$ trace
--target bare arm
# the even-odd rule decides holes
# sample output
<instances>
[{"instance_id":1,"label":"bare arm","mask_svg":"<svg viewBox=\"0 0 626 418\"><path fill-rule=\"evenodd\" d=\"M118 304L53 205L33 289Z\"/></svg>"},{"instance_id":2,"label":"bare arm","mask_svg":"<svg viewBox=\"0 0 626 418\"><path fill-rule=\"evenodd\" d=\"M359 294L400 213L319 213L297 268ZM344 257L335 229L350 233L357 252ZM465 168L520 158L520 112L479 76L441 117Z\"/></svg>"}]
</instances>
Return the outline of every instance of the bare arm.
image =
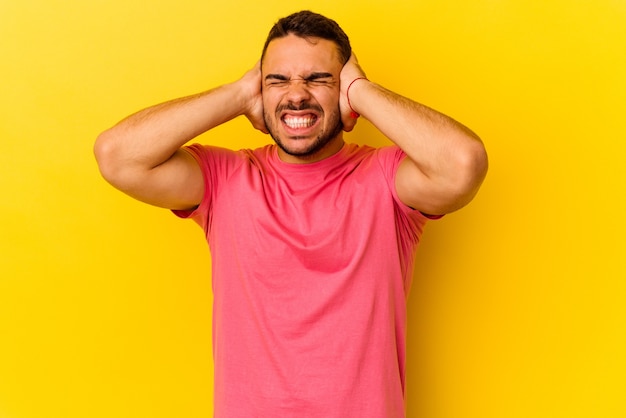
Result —
<instances>
[{"instance_id":1,"label":"bare arm","mask_svg":"<svg viewBox=\"0 0 626 418\"><path fill-rule=\"evenodd\" d=\"M98 136L95 144L94 151L102 176L115 187L137 199L158 206L173 209L189 209L199 204L203 196L203 178L199 167L191 155L180 149L183 145L195 137L240 115L246 115L256 129L267 132L262 117L261 84L259 64L237 81L200 94L178 99L148 108L130 116Z\"/></svg>"},{"instance_id":2,"label":"bare arm","mask_svg":"<svg viewBox=\"0 0 626 418\"><path fill-rule=\"evenodd\" d=\"M480 139L469 129L451 118L423 105L392 92L370 81L365 79L354 82L350 88L350 104L353 109L367 119L387 137L404 151L408 157L401 164L396 175L396 187L399 198L408 206L433 215L449 213L466 205L476 194L486 174L488 163L485 149ZM342 114L346 120L347 104L347 88L350 82L365 75L353 55L342 71Z\"/></svg>"}]
</instances>

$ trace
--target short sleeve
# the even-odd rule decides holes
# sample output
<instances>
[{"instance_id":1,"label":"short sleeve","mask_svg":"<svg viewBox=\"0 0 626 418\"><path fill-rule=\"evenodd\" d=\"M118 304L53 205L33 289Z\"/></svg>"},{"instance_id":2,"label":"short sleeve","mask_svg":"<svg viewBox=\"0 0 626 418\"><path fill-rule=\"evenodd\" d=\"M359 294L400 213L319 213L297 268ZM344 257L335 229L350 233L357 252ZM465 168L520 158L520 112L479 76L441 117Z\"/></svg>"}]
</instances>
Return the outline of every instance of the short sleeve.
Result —
<instances>
[{"instance_id":1,"label":"short sleeve","mask_svg":"<svg viewBox=\"0 0 626 418\"><path fill-rule=\"evenodd\" d=\"M177 216L184 219L192 219L204 229L206 235L210 226L212 202L219 193L220 188L226 181L233 170L241 161L240 155L238 152L219 147L196 144L184 147L183 150L191 154L200 166L204 181L204 190L202 202L195 209L187 210L173 210L172 212Z\"/></svg>"},{"instance_id":2,"label":"short sleeve","mask_svg":"<svg viewBox=\"0 0 626 418\"><path fill-rule=\"evenodd\" d=\"M390 146L386 147L378 148L378 160L380 164L387 182L388 186L396 204L404 213L412 217L416 217L431 220L436 220L442 218L444 215L436 215L426 214L412 208L404 204L399 198L395 184L395 179L398 168L404 159L408 157L406 155L398 146Z\"/></svg>"}]
</instances>

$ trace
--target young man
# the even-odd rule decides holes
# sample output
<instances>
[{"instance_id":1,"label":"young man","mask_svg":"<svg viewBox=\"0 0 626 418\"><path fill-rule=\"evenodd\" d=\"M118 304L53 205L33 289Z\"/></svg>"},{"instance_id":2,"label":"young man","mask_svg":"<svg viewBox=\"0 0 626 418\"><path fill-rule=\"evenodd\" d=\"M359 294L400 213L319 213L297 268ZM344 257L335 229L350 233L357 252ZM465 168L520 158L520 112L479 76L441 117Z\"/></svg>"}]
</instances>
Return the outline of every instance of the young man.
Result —
<instances>
[{"instance_id":1,"label":"young man","mask_svg":"<svg viewBox=\"0 0 626 418\"><path fill-rule=\"evenodd\" d=\"M427 218L457 210L473 199L487 171L487 157L481 141L467 128L436 111L387 90L366 78L352 53L348 38L334 21L305 10L282 19L271 29L260 62L239 80L207 92L151 107L127 118L99 136L94 150L103 176L118 189L142 201L173 210L179 216L192 218L203 227L212 252L214 308L215 417L404 417L406 304L415 251ZM255 128L270 134L276 143L259 149L234 151L210 146L183 146L201 133L244 114ZM353 130L360 113L395 144L378 149L344 143L342 131Z\"/></svg>"}]
</instances>

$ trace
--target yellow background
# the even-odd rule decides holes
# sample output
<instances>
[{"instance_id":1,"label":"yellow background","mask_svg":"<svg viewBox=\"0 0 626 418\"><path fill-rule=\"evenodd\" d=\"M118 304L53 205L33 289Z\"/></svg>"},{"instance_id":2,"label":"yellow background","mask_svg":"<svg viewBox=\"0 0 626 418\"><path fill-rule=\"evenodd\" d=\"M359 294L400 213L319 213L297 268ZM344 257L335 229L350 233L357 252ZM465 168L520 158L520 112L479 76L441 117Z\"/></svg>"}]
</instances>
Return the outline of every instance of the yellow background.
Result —
<instances>
[{"instance_id":1,"label":"yellow background","mask_svg":"<svg viewBox=\"0 0 626 418\"><path fill-rule=\"evenodd\" d=\"M275 1L1 0L0 9L0 418L203 417L211 416L211 311L210 258L200 229L164 211L135 202L111 188L99 176L91 148L97 134L131 112L168 99L190 94L236 79L256 61L268 29L279 17L306 7L335 18L347 32L369 78L452 116L474 129L486 143L492 164L484 186L472 205L428 226L420 249L410 301L408 380L408 412L412 418L626 417L626 317L625 214L626 2L622 0L337 1L293 2ZM235 148L262 145L269 140L240 118L204 136L201 140ZM363 120L347 140L380 146L387 142Z\"/></svg>"}]
</instances>

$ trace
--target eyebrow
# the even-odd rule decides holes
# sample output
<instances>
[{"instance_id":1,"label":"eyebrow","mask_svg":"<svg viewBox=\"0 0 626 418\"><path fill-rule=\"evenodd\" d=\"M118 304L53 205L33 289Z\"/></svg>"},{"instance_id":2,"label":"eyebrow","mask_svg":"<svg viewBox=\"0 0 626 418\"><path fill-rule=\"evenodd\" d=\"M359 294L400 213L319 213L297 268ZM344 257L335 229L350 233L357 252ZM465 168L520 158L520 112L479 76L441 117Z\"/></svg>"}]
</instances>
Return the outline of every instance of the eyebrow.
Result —
<instances>
[{"instance_id":1,"label":"eyebrow","mask_svg":"<svg viewBox=\"0 0 626 418\"><path fill-rule=\"evenodd\" d=\"M265 78L265 80L279 80L286 81L289 79L285 76L280 74L268 74Z\"/></svg>"},{"instance_id":2,"label":"eyebrow","mask_svg":"<svg viewBox=\"0 0 626 418\"><path fill-rule=\"evenodd\" d=\"M326 78L331 78L333 77L331 73L323 72L314 72L304 79L307 81L312 81L317 79Z\"/></svg>"},{"instance_id":3,"label":"eyebrow","mask_svg":"<svg viewBox=\"0 0 626 418\"><path fill-rule=\"evenodd\" d=\"M327 78L331 78L334 76L330 73L326 72L314 72L307 76L302 79L305 81L313 81L319 79ZM269 74L265 76L265 80L276 80L287 81L291 80L286 76L281 74Z\"/></svg>"}]
</instances>

